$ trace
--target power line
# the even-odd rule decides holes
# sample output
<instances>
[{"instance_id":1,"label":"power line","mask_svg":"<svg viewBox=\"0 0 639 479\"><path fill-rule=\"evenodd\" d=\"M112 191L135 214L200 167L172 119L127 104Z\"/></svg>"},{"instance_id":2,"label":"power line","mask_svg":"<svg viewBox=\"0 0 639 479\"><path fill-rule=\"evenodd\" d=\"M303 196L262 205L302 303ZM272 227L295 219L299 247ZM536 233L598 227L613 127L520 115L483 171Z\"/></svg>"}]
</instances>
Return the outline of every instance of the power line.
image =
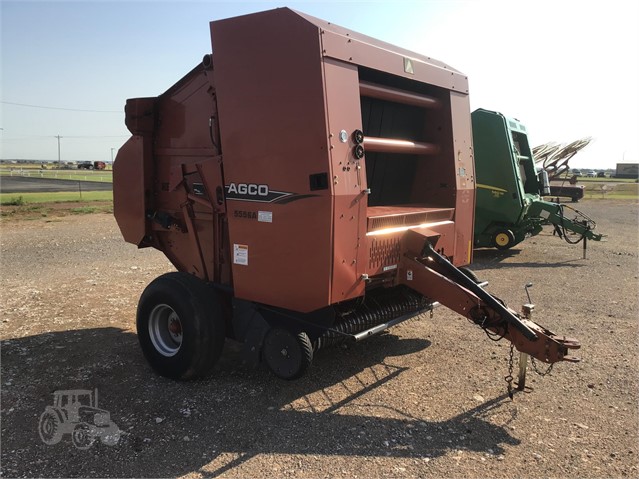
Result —
<instances>
[{"instance_id":1,"label":"power line","mask_svg":"<svg viewBox=\"0 0 639 479\"><path fill-rule=\"evenodd\" d=\"M104 113L123 113L123 110L118 111L112 110L101 110L83 109L79 109L56 107L37 105L19 103L4 101L0 101L0 103L4 104L24 107L46 109L57 110L70 111L81 112Z\"/></svg>"}]
</instances>

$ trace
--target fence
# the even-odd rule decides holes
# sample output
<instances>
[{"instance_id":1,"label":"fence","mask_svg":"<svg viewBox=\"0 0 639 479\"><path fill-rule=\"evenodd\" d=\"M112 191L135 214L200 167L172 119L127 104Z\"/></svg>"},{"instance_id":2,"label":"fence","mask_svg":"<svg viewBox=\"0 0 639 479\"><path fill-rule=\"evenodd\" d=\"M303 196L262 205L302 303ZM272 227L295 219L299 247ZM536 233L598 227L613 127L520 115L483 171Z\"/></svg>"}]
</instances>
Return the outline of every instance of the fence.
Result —
<instances>
[{"instance_id":1,"label":"fence","mask_svg":"<svg viewBox=\"0 0 639 479\"><path fill-rule=\"evenodd\" d=\"M5 169L0 170L0 173L4 175L25 177L58 179L82 181L112 182L112 171L103 171L91 172L89 171L61 170L30 169L16 168Z\"/></svg>"}]
</instances>

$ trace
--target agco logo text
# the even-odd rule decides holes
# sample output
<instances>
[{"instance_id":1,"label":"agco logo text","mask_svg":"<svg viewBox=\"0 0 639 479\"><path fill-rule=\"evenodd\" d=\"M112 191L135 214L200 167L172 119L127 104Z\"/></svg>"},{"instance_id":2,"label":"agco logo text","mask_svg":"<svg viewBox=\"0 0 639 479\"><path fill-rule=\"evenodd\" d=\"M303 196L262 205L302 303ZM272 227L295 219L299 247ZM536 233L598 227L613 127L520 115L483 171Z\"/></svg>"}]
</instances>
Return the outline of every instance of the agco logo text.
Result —
<instances>
[{"instance_id":1,"label":"agco logo text","mask_svg":"<svg viewBox=\"0 0 639 479\"><path fill-rule=\"evenodd\" d=\"M252 196L269 197L269 189L268 185L260 184L247 184L241 183L236 185L234 182L226 186L227 191L227 195L245 195Z\"/></svg>"},{"instance_id":2,"label":"agco logo text","mask_svg":"<svg viewBox=\"0 0 639 479\"><path fill-rule=\"evenodd\" d=\"M226 195L225 193L226 200L232 200L267 203L279 202L286 198L297 196L290 192L275 191L270 189L268 185L264 184L242 183L231 183L225 186Z\"/></svg>"}]
</instances>

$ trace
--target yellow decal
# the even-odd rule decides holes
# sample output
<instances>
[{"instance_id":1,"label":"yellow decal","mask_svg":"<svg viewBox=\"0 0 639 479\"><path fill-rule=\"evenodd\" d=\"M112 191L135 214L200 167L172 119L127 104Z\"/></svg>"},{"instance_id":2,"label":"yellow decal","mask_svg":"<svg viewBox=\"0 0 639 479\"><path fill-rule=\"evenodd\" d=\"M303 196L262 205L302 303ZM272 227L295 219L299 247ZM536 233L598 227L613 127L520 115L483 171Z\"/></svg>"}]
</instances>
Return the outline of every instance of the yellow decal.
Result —
<instances>
[{"instance_id":1,"label":"yellow decal","mask_svg":"<svg viewBox=\"0 0 639 479\"><path fill-rule=\"evenodd\" d=\"M499 198L509 191L506 190L501 188L500 188L488 185L481 184L477 183L477 188L487 189L490 190L494 198Z\"/></svg>"},{"instance_id":2,"label":"yellow decal","mask_svg":"<svg viewBox=\"0 0 639 479\"><path fill-rule=\"evenodd\" d=\"M480 188L487 189L504 193L507 193L508 191L504 189L488 185L481 184L477 183L477 187Z\"/></svg>"}]
</instances>

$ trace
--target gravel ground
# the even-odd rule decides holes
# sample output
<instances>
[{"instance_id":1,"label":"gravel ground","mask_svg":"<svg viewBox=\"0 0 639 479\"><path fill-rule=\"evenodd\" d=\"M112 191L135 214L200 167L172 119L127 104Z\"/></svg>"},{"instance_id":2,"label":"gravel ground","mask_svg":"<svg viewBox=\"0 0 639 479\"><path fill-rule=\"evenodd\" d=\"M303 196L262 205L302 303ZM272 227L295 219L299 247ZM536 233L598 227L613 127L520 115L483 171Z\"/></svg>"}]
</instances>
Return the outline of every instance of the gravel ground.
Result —
<instances>
[{"instance_id":1,"label":"gravel ground","mask_svg":"<svg viewBox=\"0 0 639 479\"><path fill-rule=\"evenodd\" d=\"M638 208L636 202L583 201L579 208L599 221L598 230L609 235L608 242L589 243L588 260L582 260L581 246L571 246L546 232L506 252L484 250L476 252L474 270L491 284L487 288L517 309L525 300L523 285L531 280L537 321L554 331L581 339L579 364L560 363L543 379L529 371L529 392L516 394L512 402L505 393L509 344L489 342L481 330L444 308L396 327L388 333L346 348L340 347L319 351L307 375L294 382L280 381L263 368L249 369L240 363L238 345L228 342L214 374L206 380L178 383L157 376L148 367L138 347L134 327L136 302L146 284L172 267L160 253L125 244L111 215L50 216L26 221L18 215L2 220L1 466L4 477L327 477L638 477L638 467ZM38 420L58 389L99 389L100 403L123 432L117 445L111 447L98 442L86 450L75 449L68 434L57 445L45 445L38 435Z\"/></svg>"}]
</instances>

